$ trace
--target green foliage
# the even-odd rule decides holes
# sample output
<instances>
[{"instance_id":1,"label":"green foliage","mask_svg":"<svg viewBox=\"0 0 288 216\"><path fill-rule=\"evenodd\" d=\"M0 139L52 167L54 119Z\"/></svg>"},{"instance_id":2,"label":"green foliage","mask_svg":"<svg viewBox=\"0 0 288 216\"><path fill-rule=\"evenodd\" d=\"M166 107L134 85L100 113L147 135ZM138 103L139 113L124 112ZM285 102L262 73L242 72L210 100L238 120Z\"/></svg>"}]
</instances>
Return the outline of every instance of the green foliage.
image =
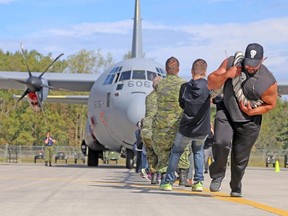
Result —
<instances>
[{"instance_id":1,"label":"green foliage","mask_svg":"<svg viewBox=\"0 0 288 216\"><path fill-rule=\"evenodd\" d=\"M9 52L5 53L3 53L0 49L0 70L3 71L24 71L22 72L28 71L27 67L24 60L22 53L19 51L15 52L14 54ZM39 72L43 72L54 59L53 57L52 59L52 54L48 54L46 57L35 50L30 51L24 50L25 59L26 59L28 65L31 72L35 71ZM61 61L62 60L58 60L57 62L53 64L51 68L50 67L48 71L58 71L62 72L67 66L67 64L65 60Z\"/></svg>"},{"instance_id":2,"label":"green foliage","mask_svg":"<svg viewBox=\"0 0 288 216\"><path fill-rule=\"evenodd\" d=\"M97 52L93 51L80 50L77 54L69 56L67 59L67 66L66 70L71 73L90 73L94 74L102 72L108 67L112 65L113 63L113 59L111 54L109 52L107 55L105 59L102 54L100 49L98 49Z\"/></svg>"},{"instance_id":3,"label":"green foliage","mask_svg":"<svg viewBox=\"0 0 288 216\"><path fill-rule=\"evenodd\" d=\"M79 146L83 137L85 125L87 117L86 113L87 107L83 105L54 104L44 103L44 112L34 112L29 106L28 101L21 101L16 106L16 101L12 98L12 94L22 94L22 92L17 90L0 90L0 144L33 145L42 145L47 130L51 131L52 136L57 140L56 145L60 145ZM83 50L76 55L74 55L65 60L55 62L48 71L60 72L66 70L68 66L73 66L73 71L79 71L89 69L88 73L93 73L96 71L91 71L93 67L100 66L106 67L112 63L112 57L109 53L106 58L102 57L100 50L96 53ZM21 52L9 53L11 52L3 53L0 49L0 71L28 71ZM54 59L50 53L46 57L34 50L29 52L25 50L24 53L28 65L31 71L43 72ZM83 59L84 64L74 65L74 59ZM68 92L50 92L50 94L64 94Z\"/></svg>"},{"instance_id":4,"label":"green foliage","mask_svg":"<svg viewBox=\"0 0 288 216\"><path fill-rule=\"evenodd\" d=\"M287 107L288 102L280 99L278 99L277 106L276 108L265 114L263 116L262 124L259 138L258 139L255 146L258 149L264 150L275 149L277 150L286 149L288 144L288 123L287 116L288 112Z\"/></svg>"},{"instance_id":5,"label":"green foliage","mask_svg":"<svg viewBox=\"0 0 288 216\"><path fill-rule=\"evenodd\" d=\"M16 101L12 98L12 94L19 93L23 93L16 90L0 90L0 144L42 145L46 132L49 130L56 140L56 145L75 146L79 146L83 137L87 116L87 107L82 105L55 104L44 103L44 112L34 112L29 106L28 102L24 101L19 102L16 107ZM260 135L256 143L255 148L263 151L271 149L274 150L288 149L288 111L287 106L288 102L278 99L277 108L264 115ZM65 60L59 60L48 70L51 72L60 72L64 71L74 73L99 73L112 64L113 59L110 53L104 58L100 50L92 51L82 50L76 54L70 56ZM11 53L0 50L0 71L27 71L26 65L20 52ZM34 50L29 52L25 51L27 62L31 71L43 72L54 59L50 53L46 57ZM211 107L211 120L215 119L215 107ZM124 57L125 60L131 57L131 53L128 52ZM48 94L68 94L64 92L51 92Z\"/></svg>"}]
</instances>

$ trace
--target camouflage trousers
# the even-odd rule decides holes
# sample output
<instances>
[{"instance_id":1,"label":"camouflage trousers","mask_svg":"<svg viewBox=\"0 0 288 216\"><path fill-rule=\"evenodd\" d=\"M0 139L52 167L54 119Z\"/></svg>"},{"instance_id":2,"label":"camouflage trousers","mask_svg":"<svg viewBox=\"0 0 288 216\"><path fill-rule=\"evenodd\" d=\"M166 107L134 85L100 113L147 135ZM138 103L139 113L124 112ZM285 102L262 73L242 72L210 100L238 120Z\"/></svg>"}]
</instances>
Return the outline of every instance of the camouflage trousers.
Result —
<instances>
[{"instance_id":1,"label":"camouflage trousers","mask_svg":"<svg viewBox=\"0 0 288 216\"><path fill-rule=\"evenodd\" d=\"M171 149L173 145L176 134L168 134L170 133L162 134L158 134L156 135L153 134L152 140L152 146L154 150L158 157L158 172L161 173L165 173L167 169L171 152ZM179 160L178 167L180 169L188 169L190 166L189 156L190 152L188 146L187 146L184 151Z\"/></svg>"},{"instance_id":2,"label":"camouflage trousers","mask_svg":"<svg viewBox=\"0 0 288 216\"><path fill-rule=\"evenodd\" d=\"M54 147L52 146L45 146L45 161L47 161L51 162L52 160L53 153L54 151Z\"/></svg>"},{"instance_id":3,"label":"camouflage trousers","mask_svg":"<svg viewBox=\"0 0 288 216\"><path fill-rule=\"evenodd\" d=\"M146 136L148 137L142 137L143 142L146 148L147 153L146 157L147 155L148 166L150 173L156 173L158 169L157 170L158 161L158 157L153 147L152 146L152 140L151 136Z\"/></svg>"}]
</instances>

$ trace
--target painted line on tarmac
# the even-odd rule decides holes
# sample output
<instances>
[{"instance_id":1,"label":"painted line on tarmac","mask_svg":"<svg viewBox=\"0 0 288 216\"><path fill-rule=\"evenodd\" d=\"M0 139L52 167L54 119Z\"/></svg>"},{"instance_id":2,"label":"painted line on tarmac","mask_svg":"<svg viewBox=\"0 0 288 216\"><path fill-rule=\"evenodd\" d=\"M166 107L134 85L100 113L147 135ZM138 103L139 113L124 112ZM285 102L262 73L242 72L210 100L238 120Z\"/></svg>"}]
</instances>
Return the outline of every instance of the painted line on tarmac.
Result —
<instances>
[{"instance_id":1,"label":"painted line on tarmac","mask_svg":"<svg viewBox=\"0 0 288 216\"><path fill-rule=\"evenodd\" d=\"M244 205L246 205L259 209L272 213L282 216L286 216L288 215L288 211L257 202L250 200L242 198L231 197L231 196L225 193L219 192L210 192L210 190L206 188L204 188L204 193L200 192L196 192L175 187L173 189L174 193L175 192L198 195L200 196L209 197L221 200L237 203ZM34 178L28 177L9 177L5 176L7 177L1 177L0 179L5 180L11 179L38 180L60 182L64 182L68 180L69 180L70 183L86 183L84 184L91 182L98 184L115 185L113 184L120 185L125 185L140 188L145 188L158 189L160 192L159 188L159 185L148 185L144 183L134 184L136 183L113 181L94 181L90 179L82 179L60 178L56 178L58 177L50 178L44 178L38 177ZM161 192L165 193L165 191Z\"/></svg>"},{"instance_id":2,"label":"painted line on tarmac","mask_svg":"<svg viewBox=\"0 0 288 216\"><path fill-rule=\"evenodd\" d=\"M288 215L288 211L274 207L261 203L250 200L244 198L236 197L232 197L229 195L224 193L218 192L214 192L212 193L210 192L213 198L217 199L222 200L228 201L241 204L246 205L260 209L268 212L283 216L287 216ZM209 189L205 189L205 191L209 192L210 191Z\"/></svg>"},{"instance_id":3,"label":"painted line on tarmac","mask_svg":"<svg viewBox=\"0 0 288 216\"><path fill-rule=\"evenodd\" d=\"M274 207L261 203L250 200L243 198L232 197L229 195L225 193L219 192L213 192L213 193L208 189L204 188L204 193L200 192L196 192L179 188L173 188L173 191L188 194L197 194L197 195L209 197L221 200L237 203L244 205L246 205L259 209L272 213L282 216L286 216L288 215L288 211ZM154 188L158 190L159 186L149 186L142 184L141 185L137 184L133 184L133 186L137 187Z\"/></svg>"},{"instance_id":4,"label":"painted line on tarmac","mask_svg":"<svg viewBox=\"0 0 288 216\"><path fill-rule=\"evenodd\" d=\"M287 216L288 215L288 211L274 207L261 203L250 200L244 198L240 198L232 197L228 194L220 192L210 192L210 190L206 188L203 189L205 193L190 191L192 190L187 190L179 188L173 188L173 191L188 194L192 194L201 196L205 197L209 197L221 200L237 203L244 205L246 205L259 209L272 213L283 216ZM111 181L94 181L92 180L93 183L99 184L114 185L118 185L125 186L125 185L134 187L141 188L159 189L159 185L148 185L144 183L135 184L135 183ZM68 180L65 178L49 178L51 179L45 178L41 178L42 180L55 181L61 181ZM88 179L84 180L85 179L78 179L73 181L74 182L79 182L77 183L84 182L92 182ZM165 190L161 192L165 193Z\"/></svg>"}]
</instances>

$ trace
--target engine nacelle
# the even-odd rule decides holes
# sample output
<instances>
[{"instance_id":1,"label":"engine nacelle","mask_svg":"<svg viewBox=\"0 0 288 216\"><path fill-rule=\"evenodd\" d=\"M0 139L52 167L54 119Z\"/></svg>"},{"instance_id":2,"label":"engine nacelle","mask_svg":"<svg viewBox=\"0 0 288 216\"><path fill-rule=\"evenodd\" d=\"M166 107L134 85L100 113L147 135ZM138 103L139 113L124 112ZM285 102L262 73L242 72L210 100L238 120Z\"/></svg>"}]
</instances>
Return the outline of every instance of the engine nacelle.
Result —
<instances>
[{"instance_id":1,"label":"engine nacelle","mask_svg":"<svg viewBox=\"0 0 288 216\"><path fill-rule=\"evenodd\" d=\"M34 111L40 111L44 101L45 101L49 93L49 88L44 86L49 86L47 79L41 78L41 82L43 86L40 90L31 92L30 91L27 95L27 99L29 103L29 104Z\"/></svg>"}]
</instances>

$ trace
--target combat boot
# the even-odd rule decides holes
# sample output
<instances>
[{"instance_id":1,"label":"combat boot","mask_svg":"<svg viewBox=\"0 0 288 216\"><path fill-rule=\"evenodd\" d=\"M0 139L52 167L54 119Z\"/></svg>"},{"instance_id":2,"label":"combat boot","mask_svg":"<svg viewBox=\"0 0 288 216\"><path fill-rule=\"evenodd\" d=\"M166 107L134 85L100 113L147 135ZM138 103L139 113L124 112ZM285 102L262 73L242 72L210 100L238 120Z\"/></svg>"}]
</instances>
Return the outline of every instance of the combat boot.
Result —
<instances>
[{"instance_id":1,"label":"combat boot","mask_svg":"<svg viewBox=\"0 0 288 216\"><path fill-rule=\"evenodd\" d=\"M52 167L51 161L50 163L49 161L49 166Z\"/></svg>"},{"instance_id":2,"label":"combat boot","mask_svg":"<svg viewBox=\"0 0 288 216\"><path fill-rule=\"evenodd\" d=\"M48 166L48 161L45 161L45 166Z\"/></svg>"},{"instance_id":3,"label":"combat boot","mask_svg":"<svg viewBox=\"0 0 288 216\"><path fill-rule=\"evenodd\" d=\"M151 176L151 184L158 184L158 175L159 177L158 173L152 173Z\"/></svg>"},{"instance_id":4,"label":"combat boot","mask_svg":"<svg viewBox=\"0 0 288 216\"><path fill-rule=\"evenodd\" d=\"M179 185L184 185L185 186L187 182L187 171L184 169L179 169L180 172L179 177Z\"/></svg>"}]
</instances>

